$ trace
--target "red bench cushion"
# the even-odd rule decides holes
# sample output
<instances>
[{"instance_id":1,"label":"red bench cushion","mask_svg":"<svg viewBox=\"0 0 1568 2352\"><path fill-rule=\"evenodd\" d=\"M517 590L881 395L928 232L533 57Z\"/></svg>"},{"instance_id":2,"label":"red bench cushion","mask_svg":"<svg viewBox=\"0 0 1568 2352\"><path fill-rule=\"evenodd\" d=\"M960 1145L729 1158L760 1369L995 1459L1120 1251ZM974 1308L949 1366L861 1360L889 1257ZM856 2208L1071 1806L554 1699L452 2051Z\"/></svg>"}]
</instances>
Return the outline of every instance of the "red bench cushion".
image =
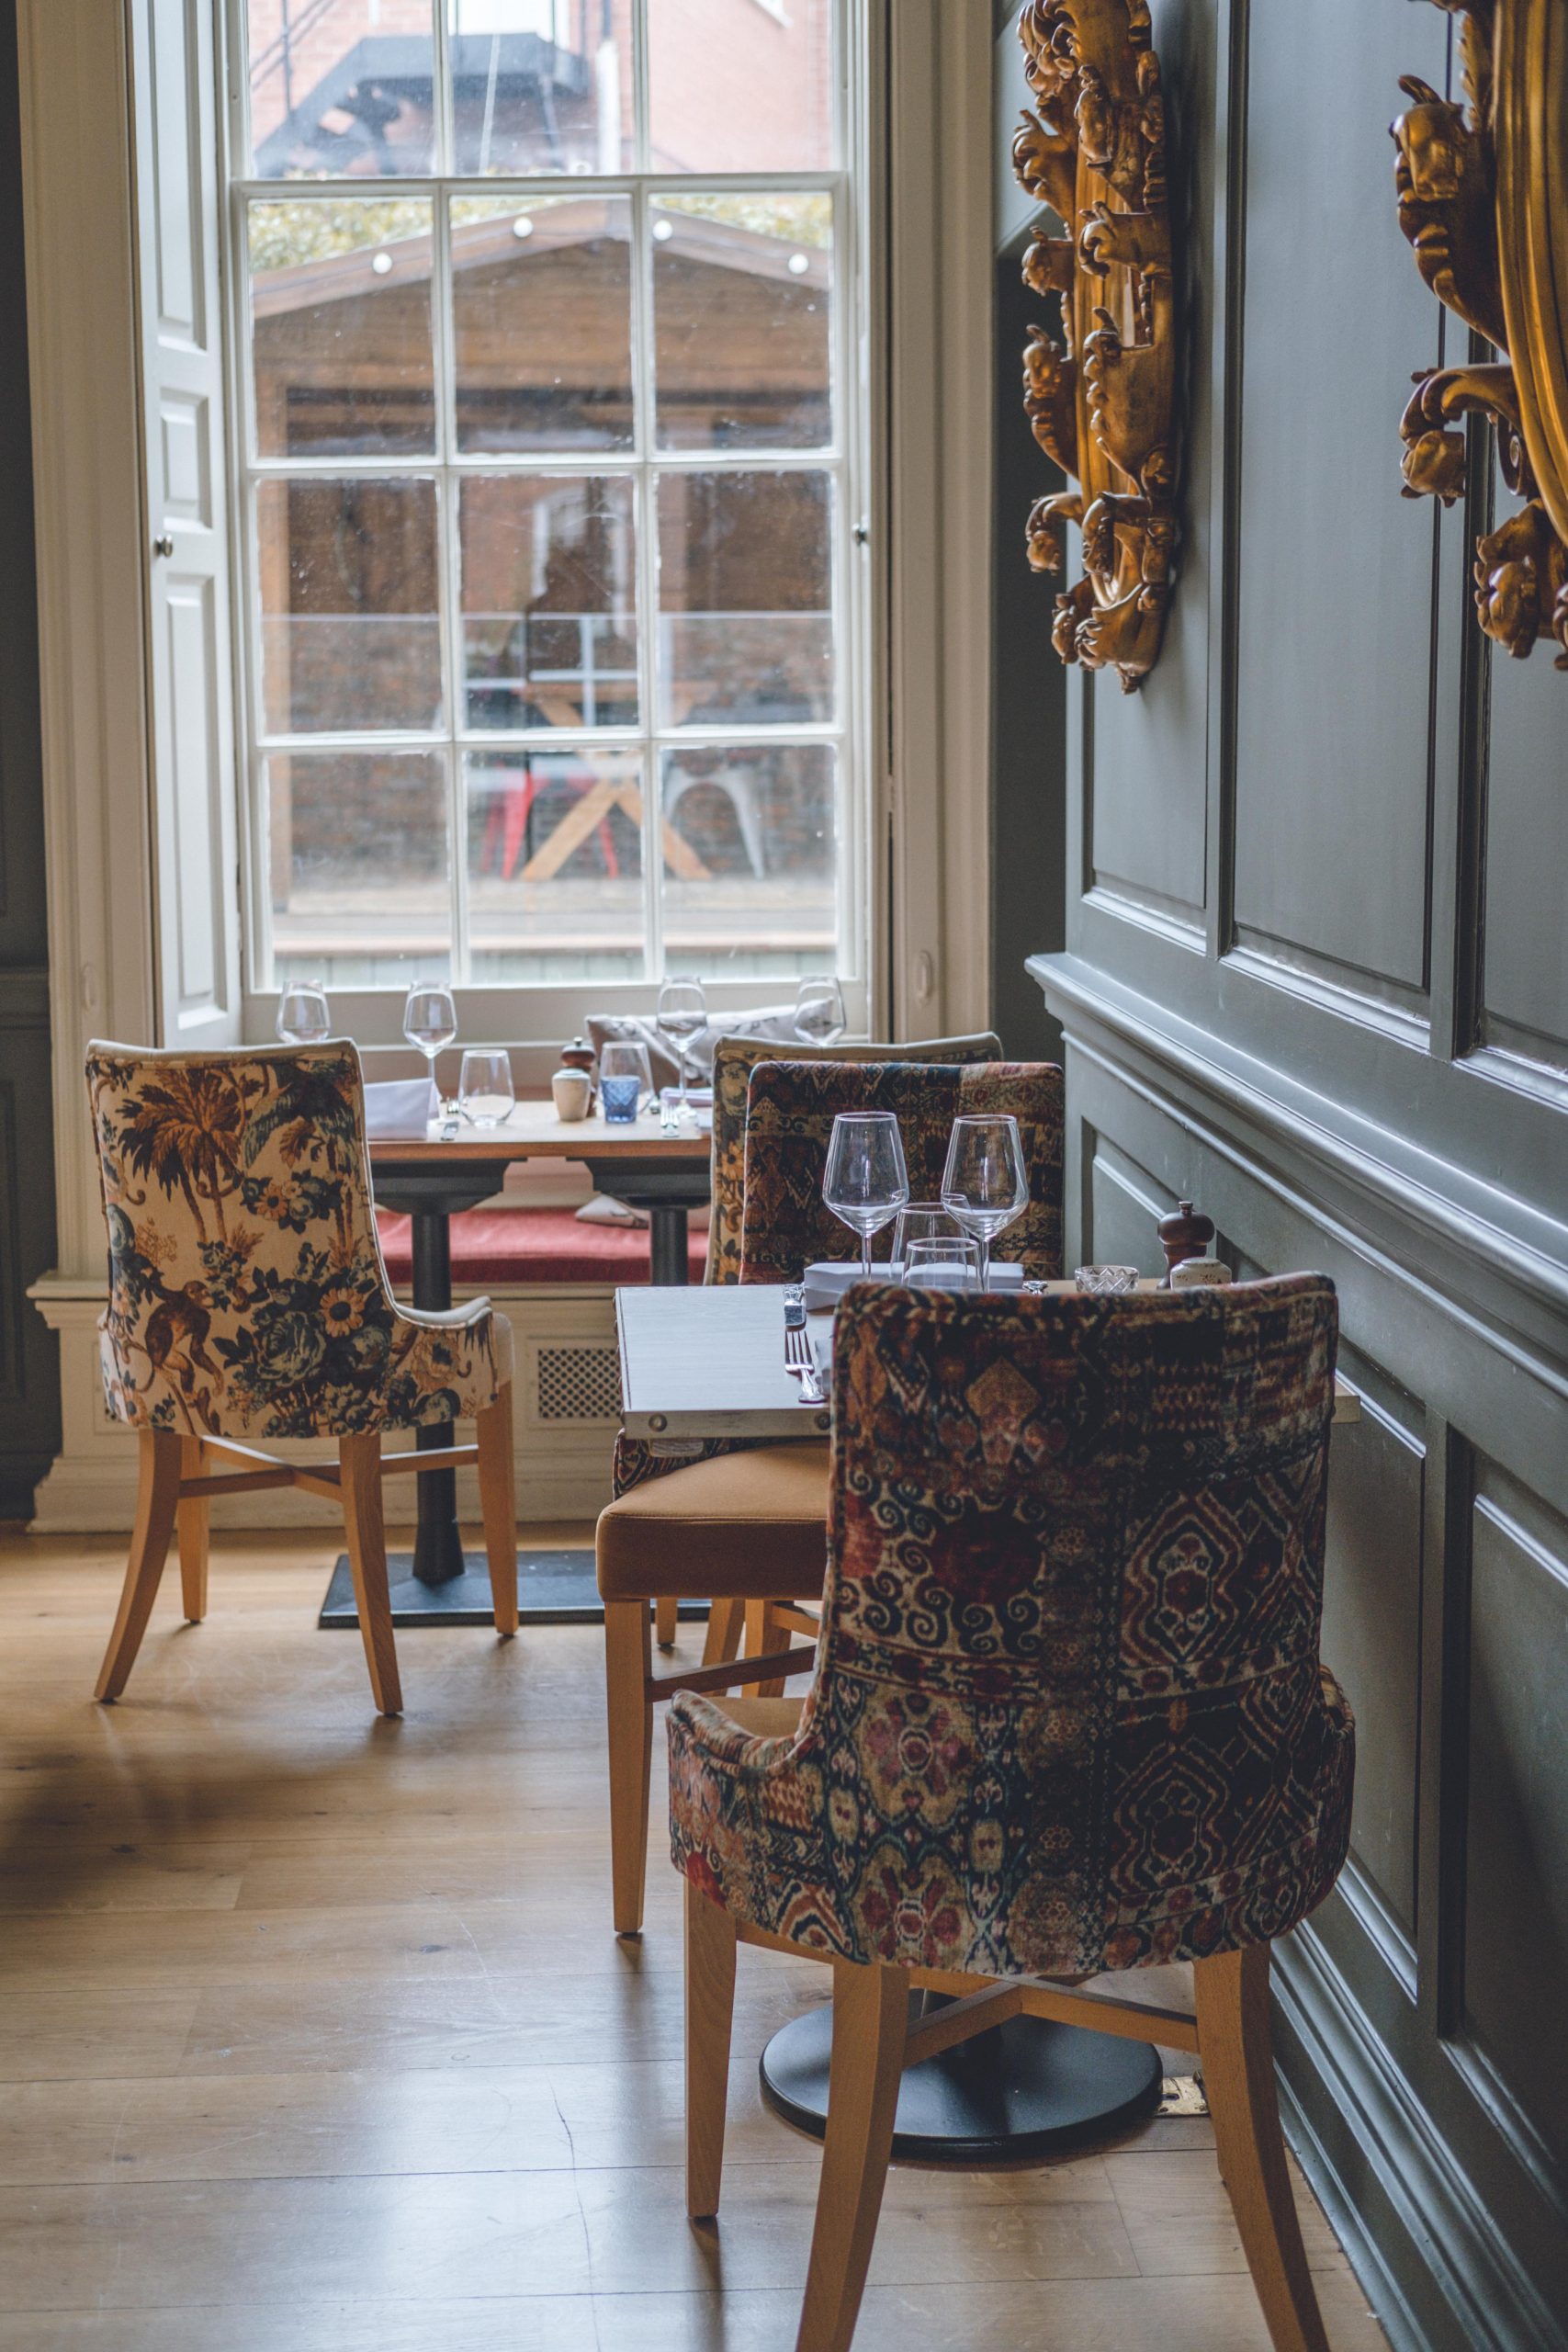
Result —
<instances>
[{"instance_id":1,"label":"red bench cushion","mask_svg":"<svg viewBox=\"0 0 1568 2352\"><path fill-rule=\"evenodd\" d=\"M649 1229L586 1223L564 1208L481 1208L456 1215L450 1219L452 1275L455 1285L507 1287L533 1283L586 1283L632 1284L649 1281ZM389 1273L394 1284L406 1287L412 1281L412 1220L408 1216L378 1210L377 1220ZM702 1281L706 1251L706 1233L693 1233L688 1249L690 1280Z\"/></svg>"}]
</instances>

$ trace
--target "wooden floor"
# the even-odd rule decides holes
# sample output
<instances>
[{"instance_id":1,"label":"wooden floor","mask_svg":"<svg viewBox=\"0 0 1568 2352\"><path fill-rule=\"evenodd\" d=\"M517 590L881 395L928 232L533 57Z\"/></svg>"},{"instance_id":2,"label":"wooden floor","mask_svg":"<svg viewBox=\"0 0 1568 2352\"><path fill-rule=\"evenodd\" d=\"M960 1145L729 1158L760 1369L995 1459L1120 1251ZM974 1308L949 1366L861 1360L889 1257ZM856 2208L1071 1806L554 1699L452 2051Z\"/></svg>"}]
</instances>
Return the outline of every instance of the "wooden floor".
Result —
<instances>
[{"instance_id":1,"label":"wooden floor","mask_svg":"<svg viewBox=\"0 0 1568 2352\"><path fill-rule=\"evenodd\" d=\"M655 1849L648 1932L638 1948L610 1934L599 1634L544 1628L503 1646L481 1630L402 1634L405 1720L373 1719L358 1638L313 1630L332 1551L309 1539L217 1541L209 1622L183 1629L173 1570L125 1699L104 1710L89 1698L124 1555L107 1540L0 1543L0 2341L8 2352L790 2352L804 2276L818 2151L760 2109L755 2059L769 2031L827 1990L827 1972L743 1951L725 2206L717 2229L689 2228L682 2208L678 1881ZM1267 2341L1202 2121L1171 2121L1044 2169L968 2178L904 2168L891 2175L856 2352L1262 2352ZM1385 2341L1304 2188L1305 2224L1335 2352L1369 2352Z\"/></svg>"}]
</instances>

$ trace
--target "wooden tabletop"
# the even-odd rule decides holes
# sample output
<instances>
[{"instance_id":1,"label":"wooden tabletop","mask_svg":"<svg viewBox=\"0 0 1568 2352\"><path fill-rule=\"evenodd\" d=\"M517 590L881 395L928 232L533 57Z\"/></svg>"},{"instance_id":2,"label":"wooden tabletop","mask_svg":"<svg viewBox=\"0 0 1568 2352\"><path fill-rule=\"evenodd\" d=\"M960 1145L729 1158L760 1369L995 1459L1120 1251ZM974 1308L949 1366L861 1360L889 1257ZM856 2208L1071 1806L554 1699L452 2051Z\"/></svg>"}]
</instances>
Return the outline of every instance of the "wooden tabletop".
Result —
<instances>
[{"instance_id":1,"label":"wooden tabletop","mask_svg":"<svg viewBox=\"0 0 1568 2352\"><path fill-rule=\"evenodd\" d=\"M784 1288L769 1284L654 1288L629 1285L615 1294L623 1399L623 1428L628 1435L667 1443L721 1436L765 1439L807 1438L826 1430L831 1420L827 1407L801 1405L795 1382L784 1366ZM830 1363L832 1313L810 1315L808 1328L818 1362L825 1368ZM1360 1419L1359 1396L1348 1383L1336 1379L1335 1424ZM1048 1285L1052 1291L1075 1292L1071 1281Z\"/></svg>"},{"instance_id":2,"label":"wooden tabletop","mask_svg":"<svg viewBox=\"0 0 1568 2352\"><path fill-rule=\"evenodd\" d=\"M705 1170L710 1157L710 1136L684 1125L677 1134L666 1131L656 1113L646 1113L631 1123L608 1123L597 1115L576 1122L561 1121L552 1101L519 1101L507 1121L491 1128L462 1124L449 1141L442 1139L442 1123L431 1122L424 1137L373 1137L368 1144L372 1164L394 1161L402 1166L442 1166L469 1160L519 1160L530 1159L663 1160Z\"/></svg>"}]
</instances>

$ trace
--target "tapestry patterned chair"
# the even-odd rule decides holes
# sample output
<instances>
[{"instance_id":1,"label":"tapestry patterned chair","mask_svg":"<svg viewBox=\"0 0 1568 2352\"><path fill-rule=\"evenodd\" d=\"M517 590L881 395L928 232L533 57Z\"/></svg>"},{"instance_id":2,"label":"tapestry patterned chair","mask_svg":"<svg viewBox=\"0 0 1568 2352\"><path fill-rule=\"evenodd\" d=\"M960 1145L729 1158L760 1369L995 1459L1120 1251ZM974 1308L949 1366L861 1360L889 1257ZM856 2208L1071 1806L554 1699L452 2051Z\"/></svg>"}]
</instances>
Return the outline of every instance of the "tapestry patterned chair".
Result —
<instances>
[{"instance_id":1,"label":"tapestry patterned chair","mask_svg":"<svg viewBox=\"0 0 1568 2352\"><path fill-rule=\"evenodd\" d=\"M380 1482L386 1473L477 1462L497 1630L517 1629L510 1327L482 1298L441 1314L400 1307L387 1280L372 1214L359 1057L351 1043L203 1054L144 1051L95 1041L85 1070L109 1237L109 1299L100 1325L104 1387L110 1415L140 1431L140 1498L125 1586L96 1694L107 1702L122 1691L144 1634L176 1524L186 1618L205 1616L209 1501L226 1491L298 1486L340 1501L375 1704L387 1715L402 1710L389 1601ZM476 1444L381 1458L381 1436L474 1419ZM257 1451L257 1441L335 1439L337 1460L305 1468ZM233 1464L227 1473L209 1469L208 1456Z\"/></svg>"},{"instance_id":2,"label":"tapestry patterned chair","mask_svg":"<svg viewBox=\"0 0 1568 2352\"><path fill-rule=\"evenodd\" d=\"M763 1695L776 1688L784 1664L809 1663L809 1654L782 1646L792 1630L814 1639L826 1557L827 1447L821 1442L751 1444L711 1441L697 1460L660 1459L646 1443L617 1448L617 1496L598 1521L599 1589L604 1602L611 1787L612 1873L616 1933L637 1932L643 1911L654 1704L682 1686L680 1677L652 1675L647 1603L692 1594L712 1600L705 1668L734 1660L743 1613L750 1687ZM1059 1272L1062 1152L1062 1073L1052 1065L861 1062L818 1056L783 1064L754 1059L746 1040L749 1113L741 1136L742 1227L751 1235L752 1267L727 1256L725 1276L774 1282L797 1276L807 1258L845 1254L850 1238L831 1218L802 1257L806 1199L818 1199L833 1115L840 1108L894 1107L899 1114L912 1175L936 1189L953 1117L968 1106L1013 1112L1022 1129L1033 1197L1013 1235L1034 1272ZM771 1255L763 1240L767 1219L750 1207L751 1186L760 1184L788 1224ZM739 1082L721 1066L716 1083L716 1128L720 1093ZM754 1139L751 1118L760 1105L767 1141Z\"/></svg>"},{"instance_id":3,"label":"tapestry patterned chair","mask_svg":"<svg viewBox=\"0 0 1568 2352\"><path fill-rule=\"evenodd\" d=\"M672 1859L686 1881L688 2206L694 2218L717 2210L737 1939L831 1962L834 2025L826 2144L798 2352L848 2352L873 2245L903 2066L1020 2012L1104 2028L1197 2052L1213 2119L1219 2162L1277 2352L1327 2352L1293 2208L1275 2099L1268 2007L1269 1944L1312 1912L1332 1888L1348 1848L1354 1759L1351 1714L1317 1654L1337 1317L1332 1285L1307 1275L1172 1295L974 1300L887 1287L852 1289L838 1315L829 1560L817 1675L805 1702L676 1697L669 1715ZM1194 1963L1195 2018L1074 1990L1099 1973L1172 1962ZM976 1996L955 2028L951 2007L911 2021L909 1992L920 1988Z\"/></svg>"}]
</instances>

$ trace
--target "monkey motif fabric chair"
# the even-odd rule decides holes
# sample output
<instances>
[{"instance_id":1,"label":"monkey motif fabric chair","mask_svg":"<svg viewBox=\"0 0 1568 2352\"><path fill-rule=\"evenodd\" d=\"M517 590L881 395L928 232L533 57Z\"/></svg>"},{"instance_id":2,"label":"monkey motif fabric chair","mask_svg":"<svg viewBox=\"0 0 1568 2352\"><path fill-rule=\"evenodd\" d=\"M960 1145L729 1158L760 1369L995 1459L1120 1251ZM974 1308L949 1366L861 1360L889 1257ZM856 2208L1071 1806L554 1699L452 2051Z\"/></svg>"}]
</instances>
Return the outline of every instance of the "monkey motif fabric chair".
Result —
<instances>
[{"instance_id":1,"label":"monkey motif fabric chair","mask_svg":"<svg viewBox=\"0 0 1568 2352\"><path fill-rule=\"evenodd\" d=\"M953 1122L959 1116L1010 1114L1017 1119L1030 1188L1030 1203L1019 1220L997 1237L993 1256L1020 1261L1034 1279L1060 1273L1063 1140L1063 1076L1056 1065L992 1062L964 1066L890 1064L868 1068L776 1060L757 1065L750 1076L745 1141L745 1176L740 1279L745 1283L795 1281L812 1261L851 1255L851 1238L822 1200L822 1174L836 1114L886 1110L898 1119L912 1199L938 1199Z\"/></svg>"},{"instance_id":2,"label":"monkey motif fabric chair","mask_svg":"<svg viewBox=\"0 0 1568 2352\"><path fill-rule=\"evenodd\" d=\"M669 1714L671 1856L687 1882L691 2211L711 2214L717 2199L728 2010L737 1935L835 1963L835 2033L828 2143L802 2346L846 2346L865 2272L903 2059L918 2064L929 2029L907 2023L910 1986L998 1992L976 2029L1019 2011L1068 2017L1068 1987L1101 1971L1195 1961L1199 2011L1185 2045L1201 2051L1224 2172L1278 2346L1323 2345L1291 2203L1267 2051L1267 1948L1324 1901L1348 1850L1354 1757L1351 1713L1318 1654L1337 1306L1327 1280L1306 1275L1186 1293L976 1300L886 1286L852 1289L837 1319L829 1565L816 1677L805 1702L675 1698ZM1168 2042L1181 2025L1163 2011L1145 2038Z\"/></svg>"},{"instance_id":3,"label":"monkey motif fabric chair","mask_svg":"<svg viewBox=\"0 0 1568 2352\"><path fill-rule=\"evenodd\" d=\"M331 1438L354 1452L357 1473L321 1472L348 1500L383 1432L425 1429L472 1417L481 1425L479 1449L457 1449L490 1473L499 1545L502 1473L510 1521L510 1326L482 1300L437 1315L400 1307L388 1283L372 1211L359 1059L352 1043L321 1045L209 1054L156 1053L95 1042L85 1066L109 1245L109 1297L99 1329L103 1379L110 1415L143 1433L143 1504L153 1459L174 1465L162 1482L197 1479L203 1499L220 1485L198 1471L201 1454L278 1439ZM105 1680L123 1687L158 1579L151 1570L141 1627L106 1665ZM396 1695L389 1618L372 1679ZM497 1582L498 1618L515 1623L515 1576L510 1569ZM384 1548L369 1577L386 1592Z\"/></svg>"}]
</instances>

